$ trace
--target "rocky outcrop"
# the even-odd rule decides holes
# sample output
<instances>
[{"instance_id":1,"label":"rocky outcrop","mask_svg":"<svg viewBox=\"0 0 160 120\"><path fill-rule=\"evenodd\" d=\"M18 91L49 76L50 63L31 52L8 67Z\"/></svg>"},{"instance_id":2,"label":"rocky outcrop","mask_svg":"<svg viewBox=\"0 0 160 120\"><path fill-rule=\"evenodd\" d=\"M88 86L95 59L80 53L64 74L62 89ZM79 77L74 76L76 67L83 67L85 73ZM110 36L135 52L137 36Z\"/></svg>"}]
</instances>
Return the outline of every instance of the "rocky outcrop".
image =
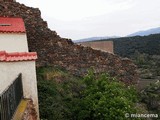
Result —
<instances>
[{"instance_id":1,"label":"rocky outcrop","mask_svg":"<svg viewBox=\"0 0 160 120\"><path fill-rule=\"evenodd\" d=\"M1 2L0 12L0 16L22 17L24 20L27 32L28 42L30 51L35 51L38 53L38 57L37 66L44 66L48 65L55 66L60 66L66 69L72 73L76 75L81 76L85 75L90 67L94 67L96 73L108 72L110 75L118 77L120 80L130 84L131 83L136 83L138 79L138 75L136 71L136 67L131 61L127 59L123 59L116 55L99 51L98 50L94 50L88 47L85 47L74 44L71 40L62 38L54 31L51 31L47 26L47 22L42 19L41 16L40 10L36 8L26 7L25 5L14 2L8 3L10 2L5 3Z\"/></svg>"}]
</instances>

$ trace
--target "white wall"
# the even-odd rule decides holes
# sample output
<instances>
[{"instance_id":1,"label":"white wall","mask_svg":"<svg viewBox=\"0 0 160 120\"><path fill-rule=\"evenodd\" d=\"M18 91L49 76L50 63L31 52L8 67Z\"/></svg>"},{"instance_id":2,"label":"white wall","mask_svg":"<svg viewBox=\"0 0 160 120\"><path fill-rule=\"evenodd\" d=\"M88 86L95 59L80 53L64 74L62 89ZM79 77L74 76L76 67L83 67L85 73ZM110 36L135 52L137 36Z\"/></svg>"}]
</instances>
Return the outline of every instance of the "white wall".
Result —
<instances>
[{"instance_id":1,"label":"white wall","mask_svg":"<svg viewBox=\"0 0 160 120\"><path fill-rule=\"evenodd\" d=\"M28 52L28 45L27 40L26 33L0 33L0 51L4 51L4 50L8 52Z\"/></svg>"},{"instance_id":2,"label":"white wall","mask_svg":"<svg viewBox=\"0 0 160 120\"><path fill-rule=\"evenodd\" d=\"M38 100L37 83L36 75L35 62L36 61L22 61L20 62L0 62L0 92L1 94L3 90L13 82L16 77L17 79L18 74L21 73L22 73L22 80L24 95L25 98L32 98L34 104L37 111L39 117Z\"/></svg>"}]
</instances>

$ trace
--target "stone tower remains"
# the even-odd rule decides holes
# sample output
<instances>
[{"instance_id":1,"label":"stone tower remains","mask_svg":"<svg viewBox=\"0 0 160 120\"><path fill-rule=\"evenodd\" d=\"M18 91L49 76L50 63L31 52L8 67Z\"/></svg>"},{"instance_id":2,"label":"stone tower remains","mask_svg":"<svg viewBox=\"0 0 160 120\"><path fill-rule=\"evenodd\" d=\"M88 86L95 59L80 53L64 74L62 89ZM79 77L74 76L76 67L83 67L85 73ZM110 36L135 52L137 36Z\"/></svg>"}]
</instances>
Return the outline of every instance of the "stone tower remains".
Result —
<instances>
[{"instance_id":1,"label":"stone tower remains","mask_svg":"<svg viewBox=\"0 0 160 120\"><path fill-rule=\"evenodd\" d=\"M0 2L15 2L17 0L0 0Z\"/></svg>"}]
</instances>

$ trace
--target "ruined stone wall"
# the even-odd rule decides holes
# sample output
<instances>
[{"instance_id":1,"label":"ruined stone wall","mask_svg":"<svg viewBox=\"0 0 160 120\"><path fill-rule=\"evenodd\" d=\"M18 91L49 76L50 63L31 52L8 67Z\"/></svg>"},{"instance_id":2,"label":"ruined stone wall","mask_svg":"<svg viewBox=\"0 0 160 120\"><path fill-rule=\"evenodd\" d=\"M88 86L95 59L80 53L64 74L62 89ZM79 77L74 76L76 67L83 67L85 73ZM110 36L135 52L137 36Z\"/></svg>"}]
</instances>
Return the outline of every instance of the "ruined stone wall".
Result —
<instances>
[{"instance_id":1,"label":"ruined stone wall","mask_svg":"<svg viewBox=\"0 0 160 120\"><path fill-rule=\"evenodd\" d=\"M104 51L105 52L114 53L113 48L113 41L92 41L88 42L85 42L77 43L86 47L90 47L94 49Z\"/></svg>"},{"instance_id":2,"label":"ruined stone wall","mask_svg":"<svg viewBox=\"0 0 160 120\"><path fill-rule=\"evenodd\" d=\"M17 0L0 0L0 2L12 2Z\"/></svg>"},{"instance_id":3,"label":"ruined stone wall","mask_svg":"<svg viewBox=\"0 0 160 120\"><path fill-rule=\"evenodd\" d=\"M41 18L41 14L39 10L40 9L35 8L27 7L25 5L14 2L9 2L11 3L0 3L6 6L5 9L0 9L0 16L12 16L17 17L15 16L21 17L24 19L25 25L26 26L28 42L30 51L35 51L38 53L38 57L37 66L44 66L48 65L53 66L60 66L66 69L70 72L76 75L81 76L85 75L90 67L94 67L95 69L95 73L99 73L106 72L113 76L115 76L126 83L130 84L131 83L136 83L138 79L138 75L136 71L136 66L129 60L120 58L119 56L97 50L93 50L93 49L89 47L85 47L78 45L74 44L71 40L62 38L54 31L52 31L47 27L47 23Z\"/></svg>"},{"instance_id":4,"label":"ruined stone wall","mask_svg":"<svg viewBox=\"0 0 160 120\"><path fill-rule=\"evenodd\" d=\"M38 120L36 111L32 100L28 100L28 103L22 117L22 120Z\"/></svg>"}]
</instances>

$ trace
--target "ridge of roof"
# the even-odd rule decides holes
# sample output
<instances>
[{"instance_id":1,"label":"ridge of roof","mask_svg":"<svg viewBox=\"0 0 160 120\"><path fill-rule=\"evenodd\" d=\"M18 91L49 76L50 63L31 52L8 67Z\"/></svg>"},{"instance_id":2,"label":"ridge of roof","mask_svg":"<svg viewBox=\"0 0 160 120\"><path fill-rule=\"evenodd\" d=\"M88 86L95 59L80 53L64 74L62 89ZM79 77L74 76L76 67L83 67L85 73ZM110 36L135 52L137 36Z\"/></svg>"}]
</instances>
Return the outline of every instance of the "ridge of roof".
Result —
<instances>
[{"instance_id":1,"label":"ridge of roof","mask_svg":"<svg viewBox=\"0 0 160 120\"><path fill-rule=\"evenodd\" d=\"M26 31L23 19L19 17L0 17L0 33L26 33Z\"/></svg>"},{"instance_id":2,"label":"ridge of roof","mask_svg":"<svg viewBox=\"0 0 160 120\"><path fill-rule=\"evenodd\" d=\"M37 53L35 52L16 52L8 53L5 51L0 51L0 62L5 62L20 61L27 61L36 60L37 58Z\"/></svg>"}]
</instances>

